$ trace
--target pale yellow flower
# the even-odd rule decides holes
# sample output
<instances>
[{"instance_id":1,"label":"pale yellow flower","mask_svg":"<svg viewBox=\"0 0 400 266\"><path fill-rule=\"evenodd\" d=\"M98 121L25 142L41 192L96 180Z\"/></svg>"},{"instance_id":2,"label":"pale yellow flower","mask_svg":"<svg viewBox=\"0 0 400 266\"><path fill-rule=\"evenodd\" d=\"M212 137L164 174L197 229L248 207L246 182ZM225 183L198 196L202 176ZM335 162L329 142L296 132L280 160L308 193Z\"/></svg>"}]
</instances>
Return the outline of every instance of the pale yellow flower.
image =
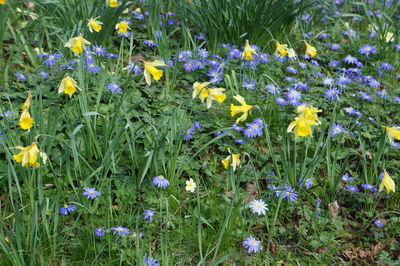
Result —
<instances>
[{"instance_id":1,"label":"pale yellow flower","mask_svg":"<svg viewBox=\"0 0 400 266\"><path fill-rule=\"evenodd\" d=\"M246 40L245 48L243 52L242 53L242 58L246 60L252 60L253 58L253 56L251 55L256 54L257 56L257 51L256 53L255 49L251 48L251 47L248 40Z\"/></svg>"},{"instance_id":2,"label":"pale yellow flower","mask_svg":"<svg viewBox=\"0 0 400 266\"><path fill-rule=\"evenodd\" d=\"M152 62L144 61L144 74L145 80L148 85L151 85L151 75L157 82L163 75L163 70L158 69L155 67L159 67L166 66L165 63L159 60L156 60Z\"/></svg>"},{"instance_id":3,"label":"pale yellow flower","mask_svg":"<svg viewBox=\"0 0 400 266\"><path fill-rule=\"evenodd\" d=\"M22 166L33 167L37 167L41 165L38 161L37 163L38 156L42 157L43 162L46 163L47 157L48 156L44 153L39 151L38 146L38 142L33 142L32 144L26 147L18 146L14 148L21 150L18 154L14 155L13 154L13 158L16 162L21 163Z\"/></svg>"},{"instance_id":4,"label":"pale yellow flower","mask_svg":"<svg viewBox=\"0 0 400 266\"><path fill-rule=\"evenodd\" d=\"M90 18L88 21L87 27L88 26L90 32L96 31L97 32L101 31L103 23L95 19L98 19L96 18Z\"/></svg>"},{"instance_id":5,"label":"pale yellow flower","mask_svg":"<svg viewBox=\"0 0 400 266\"><path fill-rule=\"evenodd\" d=\"M390 177L386 171L385 169L384 171L384 176L379 187L379 192L383 190L385 188L387 193L394 192L395 192L395 184L394 180Z\"/></svg>"},{"instance_id":6,"label":"pale yellow flower","mask_svg":"<svg viewBox=\"0 0 400 266\"><path fill-rule=\"evenodd\" d=\"M212 83L210 82L206 82L202 83L196 82L193 85L193 89L192 97L193 99L197 97L198 94L200 99L201 99L202 103L204 103L204 100L207 99L207 108L211 108L213 100L215 100L221 103L225 101L226 97L226 93L222 93L226 90L223 88L212 88L210 89L205 87Z\"/></svg>"},{"instance_id":7,"label":"pale yellow flower","mask_svg":"<svg viewBox=\"0 0 400 266\"><path fill-rule=\"evenodd\" d=\"M316 122L300 116L295 118L295 121L294 121L288 125L287 132L289 133L293 131L294 128L294 133L296 138L301 137L305 137L311 135L312 135L312 130L311 126L319 124Z\"/></svg>"},{"instance_id":8,"label":"pale yellow flower","mask_svg":"<svg viewBox=\"0 0 400 266\"><path fill-rule=\"evenodd\" d=\"M81 36L83 35L79 35L79 36L71 38L65 45L65 47L67 47L71 49L75 54L76 55L78 55L83 52L83 51L86 47L86 45L90 44L92 44Z\"/></svg>"},{"instance_id":9,"label":"pale yellow flower","mask_svg":"<svg viewBox=\"0 0 400 266\"><path fill-rule=\"evenodd\" d=\"M277 40L276 42L276 49L274 54L276 55L280 55L282 57L286 56L288 53L288 45L286 44L280 44Z\"/></svg>"},{"instance_id":10,"label":"pale yellow flower","mask_svg":"<svg viewBox=\"0 0 400 266\"><path fill-rule=\"evenodd\" d=\"M306 56L310 56L312 58L316 56L317 54L317 49L309 44L305 41L304 42L306 46L305 56L306 54Z\"/></svg>"},{"instance_id":11,"label":"pale yellow flower","mask_svg":"<svg viewBox=\"0 0 400 266\"><path fill-rule=\"evenodd\" d=\"M125 36L130 36L127 34L129 34L128 30L130 29L128 22L124 21L119 22L121 23L116 24L115 29L118 30L118 34L121 34Z\"/></svg>"},{"instance_id":12,"label":"pale yellow flower","mask_svg":"<svg viewBox=\"0 0 400 266\"><path fill-rule=\"evenodd\" d=\"M386 127L385 125L384 129L385 128L389 141L391 144L395 141L393 140L400 140L400 127Z\"/></svg>"},{"instance_id":13,"label":"pale yellow flower","mask_svg":"<svg viewBox=\"0 0 400 266\"><path fill-rule=\"evenodd\" d=\"M318 124L322 124L321 123L318 117L317 113L322 112L322 110L316 108L311 106L301 105L297 107L297 111L300 115L300 116L313 121L317 122Z\"/></svg>"},{"instance_id":14,"label":"pale yellow flower","mask_svg":"<svg viewBox=\"0 0 400 266\"><path fill-rule=\"evenodd\" d=\"M238 122L247 120L248 114L254 106L250 105L248 105L243 97L239 95L237 95L232 98L236 99L241 105L242 106L236 106L232 104L231 104L230 108L231 112L231 116L234 117L236 114L243 113L236 121L236 123L240 123Z\"/></svg>"},{"instance_id":15,"label":"pale yellow flower","mask_svg":"<svg viewBox=\"0 0 400 266\"><path fill-rule=\"evenodd\" d=\"M223 160L221 160L221 162L226 170L229 166L230 161L233 169L234 172L238 166L239 168L240 166L240 154L233 154L228 156Z\"/></svg>"},{"instance_id":16,"label":"pale yellow flower","mask_svg":"<svg viewBox=\"0 0 400 266\"><path fill-rule=\"evenodd\" d=\"M61 82L59 86L58 93L63 93L68 94L71 99L73 93L76 92L76 91L78 87L76 81L72 78L68 76L61 81Z\"/></svg>"},{"instance_id":17,"label":"pale yellow flower","mask_svg":"<svg viewBox=\"0 0 400 266\"><path fill-rule=\"evenodd\" d=\"M106 0L106 5L113 8L118 6L119 4L117 0Z\"/></svg>"}]
</instances>

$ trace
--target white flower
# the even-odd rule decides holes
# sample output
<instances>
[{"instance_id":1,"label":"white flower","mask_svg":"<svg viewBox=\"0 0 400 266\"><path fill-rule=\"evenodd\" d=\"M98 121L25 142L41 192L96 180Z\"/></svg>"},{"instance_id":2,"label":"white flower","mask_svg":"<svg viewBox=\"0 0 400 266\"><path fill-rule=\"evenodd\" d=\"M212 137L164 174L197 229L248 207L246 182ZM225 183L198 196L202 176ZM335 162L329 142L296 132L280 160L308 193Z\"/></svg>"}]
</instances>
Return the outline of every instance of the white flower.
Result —
<instances>
[{"instance_id":1,"label":"white flower","mask_svg":"<svg viewBox=\"0 0 400 266\"><path fill-rule=\"evenodd\" d=\"M258 214L259 216L264 215L265 215L267 210L268 210L267 205L263 200L253 200L250 204L250 206L249 206L253 212L254 213Z\"/></svg>"},{"instance_id":2,"label":"white flower","mask_svg":"<svg viewBox=\"0 0 400 266\"><path fill-rule=\"evenodd\" d=\"M192 178L191 177L189 181L186 181L186 190L191 192L193 193L196 187L196 183L194 182Z\"/></svg>"}]
</instances>

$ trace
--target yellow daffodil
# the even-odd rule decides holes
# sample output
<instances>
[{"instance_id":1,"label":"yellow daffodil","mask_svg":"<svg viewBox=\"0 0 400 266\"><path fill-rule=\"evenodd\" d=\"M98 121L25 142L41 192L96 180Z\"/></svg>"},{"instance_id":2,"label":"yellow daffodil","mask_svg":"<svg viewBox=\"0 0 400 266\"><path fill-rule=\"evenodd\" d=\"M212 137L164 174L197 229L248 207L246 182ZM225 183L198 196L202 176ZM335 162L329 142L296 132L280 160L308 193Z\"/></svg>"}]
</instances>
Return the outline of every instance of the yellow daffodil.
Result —
<instances>
[{"instance_id":1,"label":"yellow daffodil","mask_svg":"<svg viewBox=\"0 0 400 266\"><path fill-rule=\"evenodd\" d=\"M231 104L230 108L231 112L231 116L233 117L237 114L239 113L243 113L236 121L236 123L239 123L240 121L244 121L247 119L249 111L251 111L251 109L255 106L249 105L248 105L243 97L239 95L237 95L232 98L236 99L241 105L242 106L236 106L232 104Z\"/></svg>"},{"instance_id":2,"label":"yellow daffodil","mask_svg":"<svg viewBox=\"0 0 400 266\"><path fill-rule=\"evenodd\" d=\"M322 110L316 108L311 106L301 105L297 107L297 111L300 115L300 116L313 121L317 122L318 124L322 124L321 123L318 117L317 113L322 112Z\"/></svg>"},{"instance_id":3,"label":"yellow daffodil","mask_svg":"<svg viewBox=\"0 0 400 266\"><path fill-rule=\"evenodd\" d=\"M101 31L103 23L95 19L98 19L96 18L90 18L88 21L87 27L88 26L90 32L94 32L93 31L97 32Z\"/></svg>"},{"instance_id":4,"label":"yellow daffodil","mask_svg":"<svg viewBox=\"0 0 400 266\"><path fill-rule=\"evenodd\" d=\"M24 103L21 108L22 111L21 116L19 122L20 127L24 130L28 130L33 127L34 121L29 112L30 105L31 101L32 95L29 91L28 94L28 95Z\"/></svg>"},{"instance_id":5,"label":"yellow daffodil","mask_svg":"<svg viewBox=\"0 0 400 266\"><path fill-rule=\"evenodd\" d=\"M118 34L124 35L125 36L129 36L128 28L129 30L130 28L128 22L124 21L119 22L121 23L116 24L115 29L118 30Z\"/></svg>"},{"instance_id":6,"label":"yellow daffodil","mask_svg":"<svg viewBox=\"0 0 400 266\"><path fill-rule=\"evenodd\" d=\"M395 192L395 184L394 180L390 177L386 171L385 169L384 171L384 176L379 187L379 192L383 190L385 188L387 193L391 192Z\"/></svg>"},{"instance_id":7,"label":"yellow daffodil","mask_svg":"<svg viewBox=\"0 0 400 266\"><path fill-rule=\"evenodd\" d=\"M0 4L3 5L7 3L7 0L0 0Z\"/></svg>"},{"instance_id":8,"label":"yellow daffodil","mask_svg":"<svg viewBox=\"0 0 400 266\"><path fill-rule=\"evenodd\" d=\"M400 127L384 127L385 129L390 143L393 143L395 139L396 140L400 140Z\"/></svg>"},{"instance_id":9,"label":"yellow daffodil","mask_svg":"<svg viewBox=\"0 0 400 266\"><path fill-rule=\"evenodd\" d=\"M189 191L193 193L194 192L196 187L196 183L194 182L192 178L191 177L189 181L186 181L186 188L185 186L186 191Z\"/></svg>"},{"instance_id":10,"label":"yellow daffodil","mask_svg":"<svg viewBox=\"0 0 400 266\"><path fill-rule=\"evenodd\" d=\"M82 35L79 35L79 36L71 38L65 45L65 47L67 47L71 49L76 55L78 55L83 52L84 48L85 50L86 45L90 44L90 42L83 38Z\"/></svg>"},{"instance_id":11,"label":"yellow daffodil","mask_svg":"<svg viewBox=\"0 0 400 266\"><path fill-rule=\"evenodd\" d=\"M43 152L39 152L38 146L38 142L35 141L30 145L26 147L18 146L14 148L21 150L18 154L14 155L13 154L13 158L17 163L21 163L22 166L35 167L41 166L40 165L39 161L38 163L37 160L39 155L42 159L43 163L45 164L47 160L47 155Z\"/></svg>"},{"instance_id":12,"label":"yellow daffodil","mask_svg":"<svg viewBox=\"0 0 400 266\"><path fill-rule=\"evenodd\" d=\"M310 56L312 58L316 56L317 54L317 49L309 44L305 41L304 41L306 48L305 54L306 56Z\"/></svg>"},{"instance_id":13,"label":"yellow daffodil","mask_svg":"<svg viewBox=\"0 0 400 266\"><path fill-rule=\"evenodd\" d=\"M210 89L205 87L212 83L210 82L206 82L202 83L196 82L193 85L193 89L194 89L192 94L193 100L198 94L203 104L205 99L207 99L207 108L210 108L212 105L212 101L215 100L221 103L225 101L226 97L226 94L222 93L226 90L223 88L212 88Z\"/></svg>"},{"instance_id":14,"label":"yellow daffodil","mask_svg":"<svg viewBox=\"0 0 400 266\"><path fill-rule=\"evenodd\" d=\"M277 40L276 42L276 49L274 54L276 55L280 55L282 57L286 56L288 53L288 48L287 44L280 44Z\"/></svg>"},{"instance_id":15,"label":"yellow daffodil","mask_svg":"<svg viewBox=\"0 0 400 266\"><path fill-rule=\"evenodd\" d=\"M28 130L33 127L34 121L31 117L29 111L26 109L23 111L22 112L19 122L20 127L24 130Z\"/></svg>"},{"instance_id":16,"label":"yellow daffodil","mask_svg":"<svg viewBox=\"0 0 400 266\"><path fill-rule=\"evenodd\" d=\"M106 5L113 8L118 6L119 5L117 0L106 0Z\"/></svg>"},{"instance_id":17,"label":"yellow daffodil","mask_svg":"<svg viewBox=\"0 0 400 266\"><path fill-rule=\"evenodd\" d=\"M318 123L301 116L297 117L296 117L295 121L294 121L288 125L287 132L289 133L293 131L294 128L294 133L296 138L301 137L305 137L311 135L312 135L312 131L311 126L313 125L317 125Z\"/></svg>"},{"instance_id":18,"label":"yellow daffodil","mask_svg":"<svg viewBox=\"0 0 400 266\"><path fill-rule=\"evenodd\" d=\"M252 60L253 58L253 56L251 55L256 54L257 56L257 51L256 53L255 49L251 48L251 47L248 40L246 40L245 48L243 52L242 53L242 58L246 60Z\"/></svg>"},{"instance_id":19,"label":"yellow daffodil","mask_svg":"<svg viewBox=\"0 0 400 266\"><path fill-rule=\"evenodd\" d=\"M237 170L235 169L240 166L240 154L233 154L226 157L226 159L222 160L221 161L221 162L226 170L229 166L230 160L233 171Z\"/></svg>"},{"instance_id":20,"label":"yellow daffodil","mask_svg":"<svg viewBox=\"0 0 400 266\"><path fill-rule=\"evenodd\" d=\"M163 70L160 70L155 67L167 66L163 62L159 60L156 60L152 62L144 61L144 74L145 80L148 85L151 85L151 75L157 82L163 75Z\"/></svg>"},{"instance_id":21,"label":"yellow daffodil","mask_svg":"<svg viewBox=\"0 0 400 266\"><path fill-rule=\"evenodd\" d=\"M59 86L58 93L63 93L68 94L71 99L72 95L75 91L76 91L77 87L78 89L76 81L72 78L68 76L61 81L61 82Z\"/></svg>"}]
</instances>

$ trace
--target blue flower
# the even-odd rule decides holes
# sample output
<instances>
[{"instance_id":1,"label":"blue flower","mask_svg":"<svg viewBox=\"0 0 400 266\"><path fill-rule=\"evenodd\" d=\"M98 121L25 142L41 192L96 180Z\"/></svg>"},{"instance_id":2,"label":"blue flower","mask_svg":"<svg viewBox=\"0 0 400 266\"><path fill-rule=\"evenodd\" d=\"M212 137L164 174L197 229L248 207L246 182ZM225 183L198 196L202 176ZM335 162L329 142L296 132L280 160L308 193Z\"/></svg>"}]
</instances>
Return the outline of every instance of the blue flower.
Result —
<instances>
[{"instance_id":1,"label":"blue flower","mask_svg":"<svg viewBox=\"0 0 400 266\"><path fill-rule=\"evenodd\" d=\"M338 134L341 133L345 132L345 128L340 124L338 124L334 123L332 128L331 137L333 137Z\"/></svg>"},{"instance_id":2,"label":"blue flower","mask_svg":"<svg viewBox=\"0 0 400 266\"><path fill-rule=\"evenodd\" d=\"M157 187L160 188L165 188L169 186L170 185L169 181L163 176L161 175L159 176L155 176L152 181L152 184Z\"/></svg>"},{"instance_id":3,"label":"blue flower","mask_svg":"<svg viewBox=\"0 0 400 266\"><path fill-rule=\"evenodd\" d=\"M369 184L363 184L361 185L364 190L369 190L371 192L376 192L377 190L376 186Z\"/></svg>"},{"instance_id":4,"label":"blue flower","mask_svg":"<svg viewBox=\"0 0 400 266\"><path fill-rule=\"evenodd\" d=\"M107 54L107 50L104 48L100 46L94 45L92 50L98 55L101 56L106 56Z\"/></svg>"},{"instance_id":5,"label":"blue flower","mask_svg":"<svg viewBox=\"0 0 400 266\"><path fill-rule=\"evenodd\" d=\"M388 99L388 93L386 89L382 89L382 90L376 92L376 94L382 98L383 99Z\"/></svg>"},{"instance_id":6,"label":"blue flower","mask_svg":"<svg viewBox=\"0 0 400 266\"><path fill-rule=\"evenodd\" d=\"M351 185L347 185L345 186L346 188L350 193L359 192L359 189L356 187Z\"/></svg>"},{"instance_id":7,"label":"blue flower","mask_svg":"<svg viewBox=\"0 0 400 266\"><path fill-rule=\"evenodd\" d=\"M142 213L144 216L144 220L147 220L148 218L149 222L153 222L153 218L155 213L153 210L149 209L148 210L144 210L146 211Z\"/></svg>"},{"instance_id":8,"label":"blue flower","mask_svg":"<svg viewBox=\"0 0 400 266\"><path fill-rule=\"evenodd\" d=\"M261 242L255 239L255 238L251 236L247 238L242 242L242 246L248 249L248 253L257 253L259 251L263 250L263 246L261 246Z\"/></svg>"},{"instance_id":9,"label":"blue flower","mask_svg":"<svg viewBox=\"0 0 400 266\"><path fill-rule=\"evenodd\" d=\"M254 90L255 88L255 80L253 79L254 80L250 80L247 78L246 77L243 83L243 88L245 88L247 90Z\"/></svg>"},{"instance_id":10,"label":"blue flower","mask_svg":"<svg viewBox=\"0 0 400 266\"><path fill-rule=\"evenodd\" d=\"M114 227L110 228L111 231L115 231L114 232L113 234L115 235L117 234L121 236L125 236L125 235L129 234L129 230L126 228L121 227L123 226L116 226L118 227Z\"/></svg>"},{"instance_id":11,"label":"blue flower","mask_svg":"<svg viewBox=\"0 0 400 266\"><path fill-rule=\"evenodd\" d=\"M348 182L354 180L353 176L352 178L348 173L346 173L342 176L342 180L345 182Z\"/></svg>"},{"instance_id":12,"label":"blue flower","mask_svg":"<svg viewBox=\"0 0 400 266\"><path fill-rule=\"evenodd\" d=\"M283 195L282 197L287 199L292 202L297 200L298 195L296 191L289 185L287 185L284 187L284 191L282 191Z\"/></svg>"},{"instance_id":13,"label":"blue flower","mask_svg":"<svg viewBox=\"0 0 400 266\"><path fill-rule=\"evenodd\" d=\"M101 192L96 191L96 188L94 188L84 187L85 192L81 195L86 196L87 196L88 199L94 199L98 198L101 194Z\"/></svg>"},{"instance_id":14,"label":"blue flower","mask_svg":"<svg viewBox=\"0 0 400 266\"><path fill-rule=\"evenodd\" d=\"M184 140L187 141L193 139L193 134L195 133L195 129L193 126L189 128L186 132L185 137L184 135Z\"/></svg>"},{"instance_id":15,"label":"blue flower","mask_svg":"<svg viewBox=\"0 0 400 266\"><path fill-rule=\"evenodd\" d=\"M51 67L57 64L57 59L59 59L63 56L62 55L61 53L56 53L54 54L48 54L47 53L46 58L43 62L47 67Z\"/></svg>"},{"instance_id":16,"label":"blue flower","mask_svg":"<svg viewBox=\"0 0 400 266\"><path fill-rule=\"evenodd\" d=\"M366 45L361 46L358 50L359 53L364 55L368 58L370 54L374 54L378 51L377 50L376 46L372 46L368 44L364 44Z\"/></svg>"},{"instance_id":17,"label":"blue flower","mask_svg":"<svg viewBox=\"0 0 400 266\"><path fill-rule=\"evenodd\" d=\"M64 204L63 206L59 208L59 214L67 216L68 215L70 214L68 213L74 212L76 209L77 208L73 205Z\"/></svg>"},{"instance_id":18,"label":"blue flower","mask_svg":"<svg viewBox=\"0 0 400 266\"><path fill-rule=\"evenodd\" d=\"M201 59L205 59L208 58L209 53L208 52L206 49L200 49L202 48L198 49L198 55Z\"/></svg>"},{"instance_id":19,"label":"blue flower","mask_svg":"<svg viewBox=\"0 0 400 266\"><path fill-rule=\"evenodd\" d=\"M96 228L94 231L94 234L99 237L102 237L106 234L107 230L103 227L98 227L100 228Z\"/></svg>"},{"instance_id":20,"label":"blue flower","mask_svg":"<svg viewBox=\"0 0 400 266\"><path fill-rule=\"evenodd\" d=\"M145 44L149 47L152 47L157 46L157 43L152 40L145 40L144 43Z\"/></svg>"},{"instance_id":21,"label":"blue flower","mask_svg":"<svg viewBox=\"0 0 400 266\"><path fill-rule=\"evenodd\" d=\"M152 257L144 257L144 261L143 259L145 266L161 266L159 265L161 264L156 261L158 260Z\"/></svg>"},{"instance_id":22,"label":"blue flower","mask_svg":"<svg viewBox=\"0 0 400 266\"><path fill-rule=\"evenodd\" d=\"M87 69L88 69L90 73L98 73L101 69L100 67L92 62L91 62L87 64Z\"/></svg>"},{"instance_id":23,"label":"blue flower","mask_svg":"<svg viewBox=\"0 0 400 266\"><path fill-rule=\"evenodd\" d=\"M373 222L378 228L382 228L383 227L383 223L381 221L377 220L373 220Z\"/></svg>"},{"instance_id":24,"label":"blue flower","mask_svg":"<svg viewBox=\"0 0 400 266\"><path fill-rule=\"evenodd\" d=\"M237 132L241 132L245 129L243 127L239 126L236 124L235 123L232 127L233 130Z\"/></svg>"},{"instance_id":25,"label":"blue flower","mask_svg":"<svg viewBox=\"0 0 400 266\"><path fill-rule=\"evenodd\" d=\"M275 97L275 102L278 104L283 106L287 105L287 101L283 98L281 97L277 97L276 99Z\"/></svg>"},{"instance_id":26,"label":"blue flower","mask_svg":"<svg viewBox=\"0 0 400 266\"><path fill-rule=\"evenodd\" d=\"M107 87L113 94L117 92L117 93L121 93L122 91L120 87L120 85L116 84L118 83L112 82L108 84Z\"/></svg>"}]
</instances>

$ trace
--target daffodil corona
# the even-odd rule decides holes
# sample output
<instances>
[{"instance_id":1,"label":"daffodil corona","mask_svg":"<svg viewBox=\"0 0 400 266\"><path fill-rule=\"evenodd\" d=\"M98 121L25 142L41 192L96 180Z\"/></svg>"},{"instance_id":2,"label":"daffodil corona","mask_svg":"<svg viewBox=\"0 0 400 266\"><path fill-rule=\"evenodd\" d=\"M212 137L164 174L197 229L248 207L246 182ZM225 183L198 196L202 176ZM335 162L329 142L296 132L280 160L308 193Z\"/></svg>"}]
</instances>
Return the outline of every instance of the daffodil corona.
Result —
<instances>
[{"instance_id":1,"label":"daffodil corona","mask_svg":"<svg viewBox=\"0 0 400 266\"><path fill-rule=\"evenodd\" d=\"M144 61L144 74L145 80L148 85L151 85L151 75L157 82L163 75L163 70L158 69L155 67L159 67L166 66L163 61L158 60L156 60L152 62Z\"/></svg>"},{"instance_id":2,"label":"daffodil corona","mask_svg":"<svg viewBox=\"0 0 400 266\"><path fill-rule=\"evenodd\" d=\"M389 175L386 171L385 169L384 172L384 176L379 187L379 191L381 191L385 188L387 193L394 192L395 192L395 183L394 181Z\"/></svg>"},{"instance_id":3,"label":"daffodil corona","mask_svg":"<svg viewBox=\"0 0 400 266\"><path fill-rule=\"evenodd\" d=\"M236 114L243 113L236 121L236 123L240 123L238 122L247 120L248 114L254 106L250 105L248 105L243 97L239 95L237 95L232 98L236 99L241 105L240 106L236 106L232 104L231 104L230 108L231 112L231 116L234 117Z\"/></svg>"},{"instance_id":4,"label":"daffodil corona","mask_svg":"<svg viewBox=\"0 0 400 266\"><path fill-rule=\"evenodd\" d=\"M288 125L287 132L289 133L294 131L295 136L296 138L301 137L305 137L311 135L312 135L312 130L311 126L319 124L315 121L313 121L301 116L295 118L295 121L294 121Z\"/></svg>"},{"instance_id":5,"label":"daffodil corona","mask_svg":"<svg viewBox=\"0 0 400 266\"><path fill-rule=\"evenodd\" d=\"M225 101L226 97L226 93L222 93L226 90L223 88L212 88L210 89L205 87L212 83L210 82L206 82L202 83L196 82L193 85L193 89L192 97L193 99L197 97L198 94L200 99L201 99L202 103L204 103L204 100L207 99L207 108L210 108L212 105L212 101L215 100L221 103Z\"/></svg>"},{"instance_id":6,"label":"daffodil corona","mask_svg":"<svg viewBox=\"0 0 400 266\"><path fill-rule=\"evenodd\" d=\"M27 98L22 106L21 110L22 110L21 116L19 122L20 127L24 130L28 130L33 127L34 121L29 112L30 105L31 101L32 95L29 91L28 94Z\"/></svg>"},{"instance_id":7,"label":"daffodil corona","mask_svg":"<svg viewBox=\"0 0 400 266\"><path fill-rule=\"evenodd\" d=\"M118 34L128 37L126 36L130 36L129 35L128 29L130 29L129 26L128 22L124 21L119 22L121 23L116 24L115 28L118 32Z\"/></svg>"},{"instance_id":8,"label":"daffodil corona","mask_svg":"<svg viewBox=\"0 0 400 266\"><path fill-rule=\"evenodd\" d=\"M65 47L67 47L71 49L75 54L76 55L78 55L83 52L83 51L86 47L86 45L90 44L90 42L83 38L82 35L79 35L79 36L71 38L65 45Z\"/></svg>"},{"instance_id":9,"label":"daffodil corona","mask_svg":"<svg viewBox=\"0 0 400 266\"><path fill-rule=\"evenodd\" d=\"M113 8L118 6L119 5L117 0L106 0L106 5Z\"/></svg>"},{"instance_id":10,"label":"daffodil corona","mask_svg":"<svg viewBox=\"0 0 400 266\"><path fill-rule=\"evenodd\" d=\"M102 27L102 25L103 23L95 19L98 19L96 18L90 18L88 21L87 27L88 26L90 32L94 32L93 31L97 32L101 31Z\"/></svg>"},{"instance_id":11,"label":"daffodil corona","mask_svg":"<svg viewBox=\"0 0 400 266\"><path fill-rule=\"evenodd\" d=\"M257 51L256 53L255 49L251 48L251 47L248 40L246 40L245 48L242 54L242 58L246 60L252 60L253 58L253 56L251 55L256 54L257 56Z\"/></svg>"},{"instance_id":12,"label":"daffodil corona","mask_svg":"<svg viewBox=\"0 0 400 266\"><path fill-rule=\"evenodd\" d=\"M0 0L0 4L3 5L7 3L7 0Z\"/></svg>"},{"instance_id":13,"label":"daffodil corona","mask_svg":"<svg viewBox=\"0 0 400 266\"><path fill-rule=\"evenodd\" d=\"M318 124L322 124L321 123L318 117L317 113L322 112L322 110L316 108L311 106L301 105L297 107L297 111L300 115L301 116L309 120L311 120L317 122Z\"/></svg>"},{"instance_id":14,"label":"daffodil corona","mask_svg":"<svg viewBox=\"0 0 400 266\"><path fill-rule=\"evenodd\" d=\"M71 99L73 93L76 91L77 85L76 81L72 78L68 76L61 81L59 88L58 93L63 93L68 94Z\"/></svg>"},{"instance_id":15,"label":"daffodil corona","mask_svg":"<svg viewBox=\"0 0 400 266\"><path fill-rule=\"evenodd\" d=\"M240 166L240 154L233 154L228 156L223 160L221 160L221 162L226 170L229 166L230 161L233 171L237 170L235 169Z\"/></svg>"}]
</instances>

